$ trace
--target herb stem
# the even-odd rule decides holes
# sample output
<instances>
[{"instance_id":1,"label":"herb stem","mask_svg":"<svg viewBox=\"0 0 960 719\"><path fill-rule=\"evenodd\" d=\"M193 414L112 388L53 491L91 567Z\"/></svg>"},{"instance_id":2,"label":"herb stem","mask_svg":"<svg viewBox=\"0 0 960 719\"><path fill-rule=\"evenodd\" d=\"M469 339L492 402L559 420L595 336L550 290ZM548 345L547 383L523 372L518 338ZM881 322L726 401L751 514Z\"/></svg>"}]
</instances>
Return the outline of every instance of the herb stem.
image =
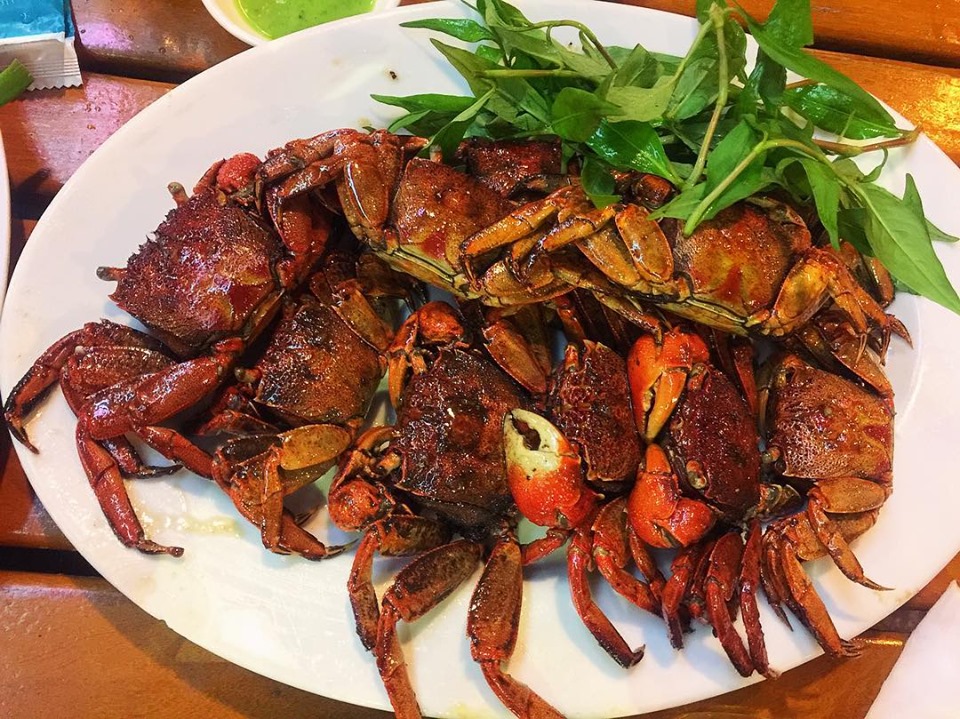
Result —
<instances>
[{"instance_id":1,"label":"herb stem","mask_svg":"<svg viewBox=\"0 0 960 719\"><path fill-rule=\"evenodd\" d=\"M814 138L813 142L822 150L846 157L854 157L868 152L899 147L911 144L915 141L921 132L920 128L915 128L905 132L898 137L865 145L855 145L824 140Z\"/></svg>"},{"instance_id":2,"label":"herb stem","mask_svg":"<svg viewBox=\"0 0 960 719\"><path fill-rule=\"evenodd\" d=\"M766 151L777 148L787 148L796 150L813 158L823 162L833 170L832 164L822 155L800 142L783 138L759 142L724 179L708 194L701 200L685 222L683 230L685 235L691 234L706 213L713 202L722 195L733 182L747 169L754 160Z\"/></svg>"},{"instance_id":3,"label":"herb stem","mask_svg":"<svg viewBox=\"0 0 960 719\"><path fill-rule=\"evenodd\" d=\"M503 69L495 69L481 70L476 73L478 77L491 78L521 78L542 77L565 78L575 78L587 80L592 79L584 76L580 73L572 70L548 69L525 69L505 68Z\"/></svg>"},{"instance_id":4,"label":"herb stem","mask_svg":"<svg viewBox=\"0 0 960 719\"><path fill-rule=\"evenodd\" d=\"M692 171L685 184L684 189L691 187L699 180L705 166L711 143L727 101L730 82L729 77L729 69L725 39L725 27L726 17L724 12L716 5L711 5L709 13L712 25L717 35L718 63L718 93L715 107L706 130L705 135Z\"/></svg>"},{"instance_id":5,"label":"herb stem","mask_svg":"<svg viewBox=\"0 0 960 719\"><path fill-rule=\"evenodd\" d=\"M613 70L619 69L616 62L596 36L588 27L579 22L570 20L559 20L557 21L547 21L531 24L528 29L534 29L560 27L571 27L577 30L581 34L581 39L586 37Z\"/></svg>"}]
</instances>

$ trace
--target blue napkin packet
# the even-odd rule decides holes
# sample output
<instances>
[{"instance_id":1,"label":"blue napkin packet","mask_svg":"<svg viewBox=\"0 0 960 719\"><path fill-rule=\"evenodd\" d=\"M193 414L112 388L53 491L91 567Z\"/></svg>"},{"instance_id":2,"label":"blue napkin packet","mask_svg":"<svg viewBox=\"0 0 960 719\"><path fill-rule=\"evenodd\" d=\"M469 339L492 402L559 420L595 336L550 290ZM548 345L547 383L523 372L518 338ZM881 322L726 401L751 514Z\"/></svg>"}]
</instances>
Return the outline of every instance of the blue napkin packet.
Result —
<instances>
[{"instance_id":1,"label":"blue napkin packet","mask_svg":"<svg viewBox=\"0 0 960 719\"><path fill-rule=\"evenodd\" d=\"M6 66L15 58L20 60L27 68L35 80L29 89L40 89L79 86L82 82L74 43L75 31L69 0L0 0L0 67Z\"/></svg>"}]
</instances>

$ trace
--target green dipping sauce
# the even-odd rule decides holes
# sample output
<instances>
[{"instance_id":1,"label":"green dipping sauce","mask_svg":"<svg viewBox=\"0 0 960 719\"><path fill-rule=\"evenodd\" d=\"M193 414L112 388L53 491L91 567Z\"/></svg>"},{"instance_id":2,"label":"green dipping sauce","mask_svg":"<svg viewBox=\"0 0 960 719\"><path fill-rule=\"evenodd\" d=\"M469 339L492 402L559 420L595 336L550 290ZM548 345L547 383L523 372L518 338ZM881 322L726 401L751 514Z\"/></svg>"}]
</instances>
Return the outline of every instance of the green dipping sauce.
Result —
<instances>
[{"instance_id":1,"label":"green dipping sauce","mask_svg":"<svg viewBox=\"0 0 960 719\"><path fill-rule=\"evenodd\" d=\"M309 27L337 19L370 11L376 0L237 0L237 7L256 30L270 38L276 38Z\"/></svg>"}]
</instances>

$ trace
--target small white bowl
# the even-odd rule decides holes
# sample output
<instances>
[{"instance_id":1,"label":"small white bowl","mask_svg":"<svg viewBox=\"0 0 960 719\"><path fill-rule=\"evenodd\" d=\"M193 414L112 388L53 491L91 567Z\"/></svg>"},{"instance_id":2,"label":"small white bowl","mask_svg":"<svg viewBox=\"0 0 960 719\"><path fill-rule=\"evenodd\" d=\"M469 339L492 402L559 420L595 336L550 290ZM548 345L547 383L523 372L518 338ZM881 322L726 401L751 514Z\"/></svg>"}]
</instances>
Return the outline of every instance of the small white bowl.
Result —
<instances>
[{"instance_id":1,"label":"small white bowl","mask_svg":"<svg viewBox=\"0 0 960 719\"><path fill-rule=\"evenodd\" d=\"M252 27L237 6L236 0L202 0L204 6L217 23L233 36L250 45L259 45L270 41L270 39ZM401 0L377 0L370 12L377 12L397 7Z\"/></svg>"}]
</instances>

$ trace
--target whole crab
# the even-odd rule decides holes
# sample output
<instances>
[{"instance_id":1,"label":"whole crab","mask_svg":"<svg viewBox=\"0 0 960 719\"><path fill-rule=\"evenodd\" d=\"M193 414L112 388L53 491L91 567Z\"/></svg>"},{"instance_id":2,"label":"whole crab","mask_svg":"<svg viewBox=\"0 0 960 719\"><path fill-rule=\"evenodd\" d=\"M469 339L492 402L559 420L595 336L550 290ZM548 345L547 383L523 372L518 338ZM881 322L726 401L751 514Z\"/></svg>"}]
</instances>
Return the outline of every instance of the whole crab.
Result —
<instances>
[{"instance_id":1,"label":"whole crab","mask_svg":"<svg viewBox=\"0 0 960 719\"><path fill-rule=\"evenodd\" d=\"M111 299L145 325L170 351L170 361L100 389L94 400L78 408L77 446L84 468L112 527L125 543L147 552L167 551L178 554L181 548L165 548L146 540L132 513L115 456L103 451L103 443L119 444L126 433L173 436L163 424L202 402L228 379L238 358L277 313L286 282L300 280L324 247L331 227L324 210L307 197L288 210L278 230L252 208L237 187L252 184L259 161L246 153L212 165L189 197L178 184L170 187L177 205L146 243L130 257L125 268L99 268L98 277L118 282ZM110 331L106 325L89 325L58 340L30 368L8 397L3 412L15 436L34 451L24 428L25 417L47 390L56 384L71 356L89 346L126 346L132 335ZM155 446L162 452L209 478L210 466L205 454L181 437Z\"/></svg>"},{"instance_id":2,"label":"whole crab","mask_svg":"<svg viewBox=\"0 0 960 719\"><path fill-rule=\"evenodd\" d=\"M215 453L211 474L246 518L260 528L264 546L275 552L294 552L311 559L320 559L340 552L345 547L327 547L299 527L283 503L285 497L317 480L352 443L363 422L387 365L386 353L394 332L368 301L355 277L338 278L338 267L356 260L350 253L328 252L321 261L324 269L312 275L308 283L310 291L285 305L281 319L272 329L269 342L253 368L236 371L242 382L228 389L214 415L197 433L204 435L225 433L239 435L225 442Z\"/></svg>"},{"instance_id":3,"label":"whole crab","mask_svg":"<svg viewBox=\"0 0 960 719\"><path fill-rule=\"evenodd\" d=\"M588 573L595 566L615 591L640 608L658 615L660 611L659 591L664 581L651 557L627 526L625 490L632 485L641 456L640 436L634 427L624 360L607 347L588 341L567 346L564 359L553 375L546 405L548 419L519 407L507 415L503 426L508 480L514 500L525 519L548 528L545 536L523 547L524 564L532 563L568 542L567 555L568 578L575 608L585 625L613 659L626 668L635 664L643 657L643 649L633 650L591 598ZM647 579L641 582L628 571L632 560Z\"/></svg>"},{"instance_id":4,"label":"whole crab","mask_svg":"<svg viewBox=\"0 0 960 719\"><path fill-rule=\"evenodd\" d=\"M481 560L485 568L474 591L467 626L472 655L495 693L517 716L561 716L542 699L503 671L516 642L522 597L522 559L514 530L517 514L505 473L502 425L507 412L531 405L529 396L481 352L469 346L461 317L446 303L429 303L412 315L398 333L392 352L391 373L400 373L396 426L369 429L343 462L329 492L331 518L342 529L364 532L353 563L348 587L361 642L375 654L382 679L398 717L420 717L420 711L406 669L395 625L401 620L411 622L422 617L474 573ZM375 553L387 556L415 555L379 601L370 578Z\"/></svg>"},{"instance_id":5,"label":"whole crab","mask_svg":"<svg viewBox=\"0 0 960 719\"><path fill-rule=\"evenodd\" d=\"M641 337L631 354L629 367L636 406L643 407L647 437L658 442L648 446L645 465L630 495L627 514L635 532L652 547L683 547L674 560L663 593L663 612L674 646L682 646L682 609L710 621L729 657L741 674L775 674L768 663L755 597L761 580L773 607L785 600L829 652L847 651L798 563L827 552L848 577L875 590L883 588L867 579L847 544L855 528L865 532L889 493L892 417L886 400L836 375L812 367L791 355L768 365L759 403L767 450L762 454L754 414L729 379L710 364L707 347L698 336L680 328L665 334L661 344L651 337ZM747 648L734 630L728 606L732 601L741 607L748 641ZM759 520L789 513L761 530ZM835 522L835 515L851 515L855 521Z\"/></svg>"}]
</instances>

